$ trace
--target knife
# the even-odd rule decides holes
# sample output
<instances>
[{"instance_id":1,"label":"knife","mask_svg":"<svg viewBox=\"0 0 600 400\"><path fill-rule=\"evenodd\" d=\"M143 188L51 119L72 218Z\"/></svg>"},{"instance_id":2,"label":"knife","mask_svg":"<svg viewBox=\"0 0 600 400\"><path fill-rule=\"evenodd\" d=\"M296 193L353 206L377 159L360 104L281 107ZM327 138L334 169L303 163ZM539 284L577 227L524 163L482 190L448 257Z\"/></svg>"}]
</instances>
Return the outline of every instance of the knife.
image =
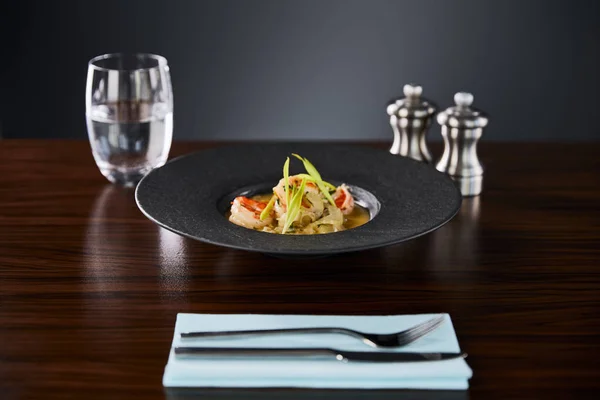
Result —
<instances>
[{"instance_id":1,"label":"knife","mask_svg":"<svg viewBox=\"0 0 600 400\"><path fill-rule=\"evenodd\" d=\"M271 359L276 358L298 358L314 360L322 359L331 360L335 360L343 362L412 362L439 361L463 358L467 357L467 353L448 353L432 352L428 353L418 352L367 352L345 351L327 348L243 348L221 347L174 347L175 356L192 357L215 358L253 358L262 359L267 358Z\"/></svg>"}]
</instances>

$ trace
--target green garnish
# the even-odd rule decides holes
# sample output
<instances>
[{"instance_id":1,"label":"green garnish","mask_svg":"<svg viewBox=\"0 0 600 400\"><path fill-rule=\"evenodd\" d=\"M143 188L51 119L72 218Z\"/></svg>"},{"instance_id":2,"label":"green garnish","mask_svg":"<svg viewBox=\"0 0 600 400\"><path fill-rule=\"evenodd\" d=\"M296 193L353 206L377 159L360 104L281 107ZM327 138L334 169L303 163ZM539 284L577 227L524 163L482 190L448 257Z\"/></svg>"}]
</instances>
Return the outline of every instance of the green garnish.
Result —
<instances>
[{"instance_id":1,"label":"green garnish","mask_svg":"<svg viewBox=\"0 0 600 400\"><path fill-rule=\"evenodd\" d=\"M297 174L298 177L307 179L308 182L316 182L317 180L310 175L306 174ZM324 185L330 189L330 191L335 191L337 188L332 184L328 182L324 181L322 181Z\"/></svg>"},{"instance_id":2,"label":"green garnish","mask_svg":"<svg viewBox=\"0 0 600 400\"><path fill-rule=\"evenodd\" d=\"M260 219L261 221L266 219L270 214L272 209L273 209L274 204L277 197L276 195L273 195L265 208L261 213L260 215Z\"/></svg>"},{"instance_id":3,"label":"green garnish","mask_svg":"<svg viewBox=\"0 0 600 400\"><path fill-rule=\"evenodd\" d=\"M337 207L332 197L327 189L325 184L322 179L319 173L312 163L305 158L302 157L297 154L292 153L292 155L303 162L305 168L308 173L314 180L314 181L330 203L332 206Z\"/></svg>"},{"instance_id":4,"label":"green garnish","mask_svg":"<svg viewBox=\"0 0 600 400\"><path fill-rule=\"evenodd\" d=\"M306 179L303 179L299 188L294 188L293 192L293 196L288 204L286 215L285 223L282 232L284 235L298 215L300 211L301 206L302 198L304 194L306 183Z\"/></svg>"},{"instance_id":5,"label":"green garnish","mask_svg":"<svg viewBox=\"0 0 600 400\"><path fill-rule=\"evenodd\" d=\"M284 190L286 194L286 205L289 205L290 201L289 186L289 169L290 159L291 158L287 157L283 167L283 172L285 185L284 186Z\"/></svg>"}]
</instances>

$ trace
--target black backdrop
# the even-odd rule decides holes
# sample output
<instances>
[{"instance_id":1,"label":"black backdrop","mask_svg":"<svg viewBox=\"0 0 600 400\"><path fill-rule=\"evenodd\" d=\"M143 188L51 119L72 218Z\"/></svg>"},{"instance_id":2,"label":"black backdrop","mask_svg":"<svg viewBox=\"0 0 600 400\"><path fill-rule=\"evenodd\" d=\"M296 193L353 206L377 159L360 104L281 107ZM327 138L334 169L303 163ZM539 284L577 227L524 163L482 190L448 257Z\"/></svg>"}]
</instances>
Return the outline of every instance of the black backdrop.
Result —
<instances>
[{"instance_id":1,"label":"black backdrop","mask_svg":"<svg viewBox=\"0 0 600 400\"><path fill-rule=\"evenodd\" d=\"M125 0L79 1L5 0L0 7L1 52L0 61L0 129L4 137L49 137L86 138L84 115L84 91L87 60L100 53L125 51L153 52L166 56L171 66L175 100L175 139L386 139L392 137L384 107L388 100L400 94L403 84L413 81L423 84L425 95L444 107L450 106L454 91L472 91L476 105L492 115L484 140L600 140L598 125L600 56L600 1L540 0L420 0L331 0L207 1ZM430 136L439 138L439 128L435 124Z\"/></svg>"}]
</instances>

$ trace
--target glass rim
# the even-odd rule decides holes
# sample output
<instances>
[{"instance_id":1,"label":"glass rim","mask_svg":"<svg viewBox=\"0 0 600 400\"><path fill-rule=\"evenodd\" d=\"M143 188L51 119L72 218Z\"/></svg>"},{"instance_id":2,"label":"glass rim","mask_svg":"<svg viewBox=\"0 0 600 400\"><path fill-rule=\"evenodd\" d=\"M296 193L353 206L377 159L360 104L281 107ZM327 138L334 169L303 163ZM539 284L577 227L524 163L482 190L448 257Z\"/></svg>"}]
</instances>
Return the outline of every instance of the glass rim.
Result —
<instances>
[{"instance_id":1,"label":"glass rim","mask_svg":"<svg viewBox=\"0 0 600 400\"><path fill-rule=\"evenodd\" d=\"M167 66L167 61L165 57L156 54L150 53L106 53L93 58L88 61L88 66L98 71L145 71ZM156 60L159 64L156 66L144 68L122 69L107 68L99 66L95 64L99 61L120 57L140 57L140 56Z\"/></svg>"}]
</instances>

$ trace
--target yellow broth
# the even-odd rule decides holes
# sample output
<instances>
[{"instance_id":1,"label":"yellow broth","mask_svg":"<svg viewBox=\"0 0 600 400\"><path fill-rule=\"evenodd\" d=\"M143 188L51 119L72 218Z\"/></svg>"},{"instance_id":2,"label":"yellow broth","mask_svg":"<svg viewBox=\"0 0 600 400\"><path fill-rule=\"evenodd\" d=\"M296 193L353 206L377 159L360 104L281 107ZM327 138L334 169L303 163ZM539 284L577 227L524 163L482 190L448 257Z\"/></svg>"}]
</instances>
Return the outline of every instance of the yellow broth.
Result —
<instances>
[{"instance_id":1,"label":"yellow broth","mask_svg":"<svg viewBox=\"0 0 600 400\"><path fill-rule=\"evenodd\" d=\"M343 224L346 229L350 229L366 224L370 219L370 215L368 209L365 208L355 203L353 211L349 214L345 216L344 220L344 224Z\"/></svg>"}]
</instances>

